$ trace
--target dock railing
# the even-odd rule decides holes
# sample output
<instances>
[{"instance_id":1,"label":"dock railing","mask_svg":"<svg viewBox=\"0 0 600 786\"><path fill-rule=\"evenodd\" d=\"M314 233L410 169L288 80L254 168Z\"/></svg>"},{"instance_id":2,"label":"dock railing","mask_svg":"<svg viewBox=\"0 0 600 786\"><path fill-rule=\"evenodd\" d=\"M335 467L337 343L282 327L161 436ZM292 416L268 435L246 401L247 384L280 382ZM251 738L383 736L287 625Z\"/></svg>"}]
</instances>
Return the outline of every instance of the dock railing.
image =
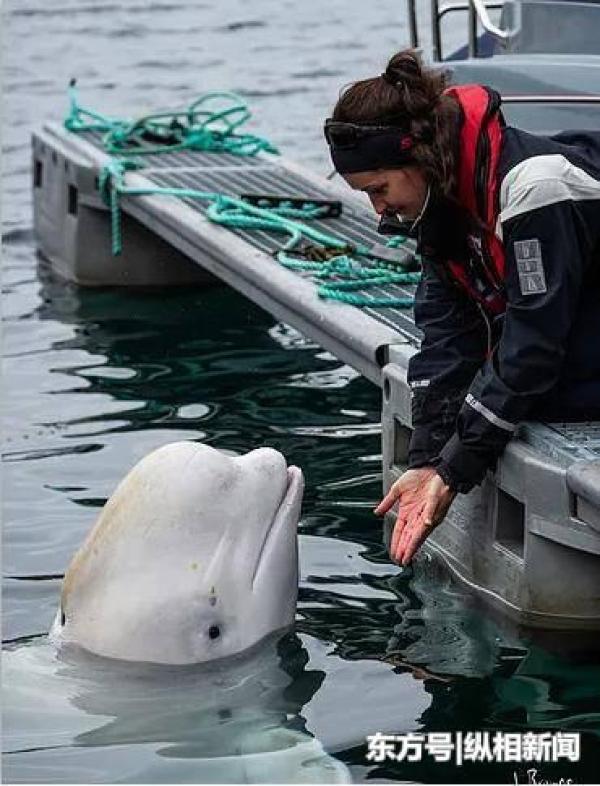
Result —
<instances>
[{"instance_id":1,"label":"dock railing","mask_svg":"<svg viewBox=\"0 0 600 786\"><path fill-rule=\"evenodd\" d=\"M562 103L567 104L575 104L588 105L600 104L600 95L592 94L516 94L512 95L502 95L502 103L529 104L558 104Z\"/></svg>"},{"instance_id":2,"label":"dock railing","mask_svg":"<svg viewBox=\"0 0 600 786\"><path fill-rule=\"evenodd\" d=\"M503 8L507 3L500 0L458 0L440 5L439 0L431 0L431 24L432 58L435 62L443 60L443 52L441 26L441 21L445 16L458 12L468 12L468 47L469 57L475 58L479 56L478 47L478 35L479 25L487 32L499 41L505 41L516 33L518 29L519 6L518 2L513 3L515 10L515 27L502 29L493 23L489 15L489 11ZM412 47L417 49L420 45L416 5L416 0L408 0L408 17L410 41Z\"/></svg>"}]
</instances>

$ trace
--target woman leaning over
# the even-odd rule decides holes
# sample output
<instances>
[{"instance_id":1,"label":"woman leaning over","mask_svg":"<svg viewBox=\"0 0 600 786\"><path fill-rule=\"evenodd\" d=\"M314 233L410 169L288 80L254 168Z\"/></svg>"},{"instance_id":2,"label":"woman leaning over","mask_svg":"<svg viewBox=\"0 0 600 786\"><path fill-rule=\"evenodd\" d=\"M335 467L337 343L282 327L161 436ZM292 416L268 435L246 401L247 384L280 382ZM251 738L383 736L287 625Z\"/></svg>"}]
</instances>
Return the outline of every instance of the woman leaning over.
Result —
<instances>
[{"instance_id":1,"label":"woman leaning over","mask_svg":"<svg viewBox=\"0 0 600 786\"><path fill-rule=\"evenodd\" d=\"M470 491L496 462L520 422L526 419L600 419L600 132L566 132L550 137L536 136L505 125L497 92L480 85L447 87L444 75L423 66L417 54L409 50L394 55L382 75L355 83L344 91L324 128L334 165L351 187L365 192L383 221L403 220L398 229L416 236L424 267L415 300L415 323L424 332L420 351L411 359L407 377L412 390L413 431L407 469L375 510L381 515L400 502L390 550L393 558L406 565L430 532L443 519L456 494Z\"/></svg>"}]
</instances>

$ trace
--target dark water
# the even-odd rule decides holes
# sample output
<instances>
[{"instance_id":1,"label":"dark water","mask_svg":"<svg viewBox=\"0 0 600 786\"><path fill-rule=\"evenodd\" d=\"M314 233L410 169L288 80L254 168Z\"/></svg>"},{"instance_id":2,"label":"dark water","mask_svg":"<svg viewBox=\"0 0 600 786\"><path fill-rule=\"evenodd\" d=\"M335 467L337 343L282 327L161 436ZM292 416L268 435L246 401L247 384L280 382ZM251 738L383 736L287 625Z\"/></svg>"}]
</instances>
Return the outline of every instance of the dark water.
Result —
<instances>
[{"instance_id":1,"label":"dark water","mask_svg":"<svg viewBox=\"0 0 600 786\"><path fill-rule=\"evenodd\" d=\"M268 740L275 726L315 734L326 750L350 767L353 778L423 781L513 782L514 769L523 782L527 765L440 765L431 761L376 764L366 761L366 734L470 730L582 730L583 756L580 764L538 765L538 778L596 781L600 713L598 646L572 634L532 638L509 628L456 589L429 562L403 572L390 563L381 544L381 525L369 512L380 493L379 392L324 351L227 288L149 293L82 290L53 280L39 266L31 229L29 133L38 122L64 112L67 79L78 75L85 102L114 114L190 101L202 90L232 88L247 96L255 110L254 131L269 136L286 154L323 173L328 170L319 127L343 83L380 71L388 55L406 42L403 8L388 0L370 10L351 3L234 2L41 2L4 5L5 95L3 204L4 236L4 444L3 637L11 659L5 691L3 778L12 781L192 781L204 778L203 761L228 749L226 742L259 713ZM105 666L90 665L86 685L59 697L59 685L75 684L75 665L55 662L42 638L55 612L62 571L116 483L137 460L157 446L176 439L197 439L222 449L243 452L268 443L304 469L307 487L300 530L301 582L296 630L253 669L270 669L268 702L252 693L241 702L205 707L206 683L165 676L171 711L165 712L165 694L157 689L154 703L140 702L131 676Z\"/></svg>"}]
</instances>

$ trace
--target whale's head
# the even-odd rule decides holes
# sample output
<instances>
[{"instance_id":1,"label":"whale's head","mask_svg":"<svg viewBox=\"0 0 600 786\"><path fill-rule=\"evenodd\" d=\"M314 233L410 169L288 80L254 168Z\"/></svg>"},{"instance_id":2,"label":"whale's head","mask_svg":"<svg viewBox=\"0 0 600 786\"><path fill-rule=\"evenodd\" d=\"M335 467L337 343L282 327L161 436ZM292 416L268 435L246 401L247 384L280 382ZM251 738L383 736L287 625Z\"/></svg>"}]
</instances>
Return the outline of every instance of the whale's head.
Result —
<instances>
[{"instance_id":1,"label":"whale's head","mask_svg":"<svg viewBox=\"0 0 600 786\"><path fill-rule=\"evenodd\" d=\"M201 662L235 654L248 648L272 632L294 623L298 578L297 531L304 479L298 467L288 467L282 455L271 448L261 448L239 457L231 457L205 445L189 442L168 444L145 457L128 474L105 505L96 524L73 559L65 575L61 601L50 635L58 642L72 642L96 654L121 659L177 664Z\"/></svg>"}]
</instances>

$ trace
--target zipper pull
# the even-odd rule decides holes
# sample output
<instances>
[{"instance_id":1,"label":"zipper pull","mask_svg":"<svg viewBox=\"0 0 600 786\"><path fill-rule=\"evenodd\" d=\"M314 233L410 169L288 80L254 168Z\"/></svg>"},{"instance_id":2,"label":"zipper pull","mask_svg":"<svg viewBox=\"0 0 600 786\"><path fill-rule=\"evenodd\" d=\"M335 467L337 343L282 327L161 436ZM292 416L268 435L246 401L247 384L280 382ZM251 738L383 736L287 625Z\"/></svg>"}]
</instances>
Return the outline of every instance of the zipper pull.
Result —
<instances>
[{"instance_id":1,"label":"zipper pull","mask_svg":"<svg viewBox=\"0 0 600 786\"><path fill-rule=\"evenodd\" d=\"M478 301L476 304L485 322L487 330L487 357L491 356L492 348L492 332L490 323L483 307Z\"/></svg>"}]
</instances>

